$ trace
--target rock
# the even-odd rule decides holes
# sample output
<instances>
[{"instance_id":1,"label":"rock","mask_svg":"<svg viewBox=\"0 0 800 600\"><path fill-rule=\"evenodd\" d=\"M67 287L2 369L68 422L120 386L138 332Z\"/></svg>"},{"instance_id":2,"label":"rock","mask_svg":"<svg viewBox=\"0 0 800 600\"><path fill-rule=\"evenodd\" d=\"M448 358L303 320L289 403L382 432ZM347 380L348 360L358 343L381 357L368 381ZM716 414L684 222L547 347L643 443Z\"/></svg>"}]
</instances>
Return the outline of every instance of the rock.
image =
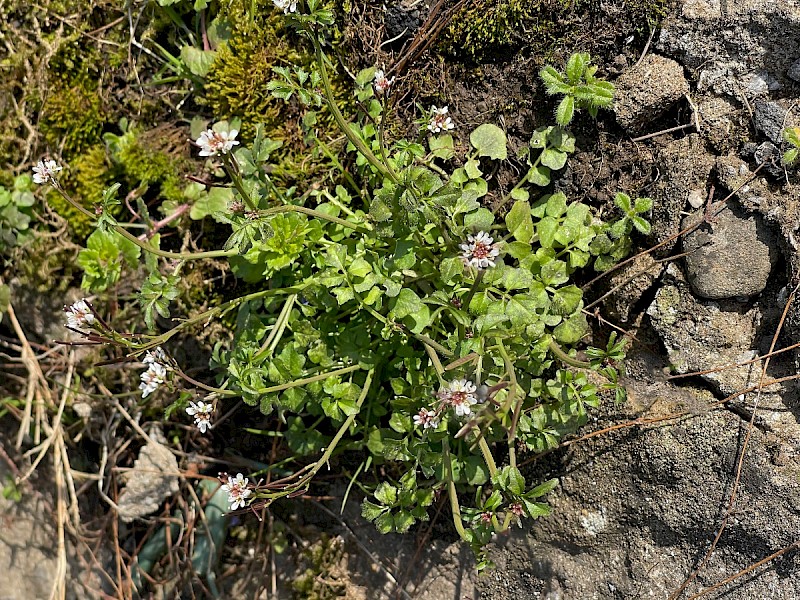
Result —
<instances>
[{"instance_id":1,"label":"rock","mask_svg":"<svg viewBox=\"0 0 800 600\"><path fill-rule=\"evenodd\" d=\"M684 76L682 67L675 61L655 55L648 55L640 65L624 73L615 83L616 88L614 109L618 123L631 134L641 134L649 124L661 116L689 91L689 86Z\"/></svg>"},{"instance_id":2,"label":"rock","mask_svg":"<svg viewBox=\"0 0 800 600\"><path fill-rule=\"evenodd\" d=\"M784 177L784 169L781 163L782 154L779 148L769 141L766 141L756 147L753 153L753 158L758 165L763 165L762 171L775 179L780 179Z\"/></svg>"},{"instance_id":3,"label":"rock","mask_svg":"<svg viewBox=\"0 0 800 600\"><path fill-rule=\"evenodd\" d=\"M673 263L667 269L668 276L657 292L654 301L647 310L653 327L660 337L668 355L669 361L677 373L701 371L748 361L755 356L754 351L761 344L756 332L761 319L761 311L756 307L749 308L740 302L730 300L715 302L698 300L693 296L679 268ZM758 367L751 364L744 366L706 374L701 376L726 396L751 386L758 377Z\"/></svg>"},{"instance_id":4,"label":"rock","mask_svg":"<svg viewBox=\"0 0 800 600\"><path fill-rule=\"evenodd\" d=\"M797 60L790 66L787 72L787 76L796 82L800 82L800 60Z\"/></svg>"},{"instance_id":5,"label":"rock","mask_svg":"<svg viewBox=\"0 0 800 600\"><path fill-rule=\"evenodd\" d=\"M721 299L753 296L762 292L766 286L772 269L777 260L778 252L774 248L778 241L759 215L747 215L740 209L732 209L729 204L718 213L710 227L704 225L683 237L683 250L689 254L685 258L688 280L695 294L708 299ZM682 230L691 226L704 219L704 210L683 219Z\"/></svg>"},{"instance_id":6,"label":"rock","mask_svg":"<svg viewBox=\"0 0 800 600\"><path fill-rule=\"evenodd\" d=\"M493 555L499 570L477 580L481 597L496 600L607 600L668 598L695 568L716 533L729 497L745 424L739 415L726 410L708 410L714 399L708 392L681 389L667 382L637 379L632 385L636 394L651 398L649 410L629 417L654 418L678 411L687 411L686 419L664 426L625 429L574 445L557 468L561 484L544 498L554 511L523 530L514 529L507 540L500 539ZM797 441L779 441L755 428L745 457L735 514L710 561L683 597L695 594L793 542L800 527L800 486L794 473L798 466ZM791 600L800 597L800 582L793 559L751 577L741 578L719 592L732 600L770 599ZM597 431L610 423L603 419L590 427ZM608 409L620 423L619 408ZM774 457L781 456L782 464L777 466Z\"/></svg>"},{"instance_id":7,"label":"rock","mask_svg":"<svg viewBox=\"0 0 800 600\"><path fill-rule=\"evenodd\" d=\"M701 137L697 134L692 134L669 143L657 156L657 165L661 177L654 187L651 196L654 201L652 220L655 241L661 242L677 234L680 229L680 214L692 194L695 198L700 193L705 199L708 180L716 158L707 151ZM672 241L656 254L661 256L670 251L678 241Z\"/></svg>"},{"instance_id":8,"label":"rock","mask_svg":"<svg viewBox=\"0 0 800 600\"><path fill-rule=\"evenodd\" d=\"M739 103L743 93L757 95L782 86L794 85L787 74L791 66L800 57L800 37L793 34L800 26L800 5L796 2L783 2L772 0L684 0L681 10L664 20L656 48L664 54L677 60L697 76L697 92L711 91L720 95L726 95Z\"/></svg>"},{"instance_id":9,"label":"rock","mask_svg":"<svg viewBox=\"0 0 800 600\"><path fill-rule=\"evenodd\" d=\"M757 130L766 136L769 140L775 144L782 144L782 131L787 119L787 111L775 102L760 100L755 100L754 107L753 122Z\"/></svg>"},{"instance_id":10,"label":"rock","mask_svg":"<svg viewBox=\"0 0 800 600\"><path fill-rule=\"evenodd\" d=\"M387 40L393 40L393 44L400 44L413 37L421 25L421 14L419 10L414 8L409 9L401 3L392 3L386 7L385 24L385 28Z\"/></svg>"},{"instance_id":11,"label":"rock","mask_svg":"<svg viewBox=\"0 0 800 600\"><path fill-rule=\"evenodd\" d=\"M736 107L732 102L720 97L710 96L709 97L694 98L699 112L699 118L703 135L717 153L728 153L736 151L742 141L748 138L750 134L749 115L745 115L743 111Z\"/></svg>"},{"instance_id":12,"label":"rock","mask_svg":"<svg viewBox=\"0 0 800 600\"><path fill-rule=\"evenodd\" d=\"M163 445L157 441L152 440L142 448L132 470L126 474L126 486L120 496L118 504L118 513L121 520L127 522L146 516L157 510L164 500L178 492L178 465L175 456Z\"/></svg>"},{"instance_id":13,"label":"rock","mask_svg":"<svg viewBox=\"0 0 800 600\"><path fill-rule=\"evenodd\" d=\"M609 289L614 289L620 286L605 306L609 311L610 316L623 322L627 322L633 311L637 311L637 305L644 295L656 282L665 268L665 264L655 261L649 253L636 257L633 261L620 269L612 276L609 282Z\"/></svg>"}]
</instances>

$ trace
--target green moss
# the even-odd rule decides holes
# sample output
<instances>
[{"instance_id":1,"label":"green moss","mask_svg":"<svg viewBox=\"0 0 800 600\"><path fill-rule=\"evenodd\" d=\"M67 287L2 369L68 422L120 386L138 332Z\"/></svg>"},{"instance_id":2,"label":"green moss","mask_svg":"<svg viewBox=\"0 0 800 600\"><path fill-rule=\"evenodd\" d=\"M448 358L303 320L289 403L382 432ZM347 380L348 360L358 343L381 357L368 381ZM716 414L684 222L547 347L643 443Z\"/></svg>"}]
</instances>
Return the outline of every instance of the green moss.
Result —
<instances>
[{"instance_id":1,"label":"green moss","mask_svg":"<svg viewBox=\"0 0 800 600\"><path fill-rule=\"evenodd\" d=\"M173 147L174 151L170 152L168 144L160 143L169 139L170 133L175 134L176 130L168 131L163 126L142 134L135 129L118 138L123 141L114 155L114 161L131 189L143 186L158 186L161 199L174 202L182 202L184 184L182 175L187 167L187 159L181 156L182 151ZM183 132L177 132L180 137L182 147L186 146Z\"/></svg>"},{"instance_id":2,"label":"green moss","mask_svg":"<svg viewBox=\"0 0 800 600\"><path fill-rule=\"evenodd\" d=\"M240 137L245 144L253 140L256 124L262 124L265 137L284 142L270 176L277 182L288 186L301 181L306 181L330 168L327 158L314 156L303 140L303 132L299 124L308 109L295 101L288 103L273 97L267 86L276 77L271 70L273 66L295 65L312 70L315 60L312 50L285 26L285 17L275 10L271 0L258 1L254 14L250 9L250 0L238 0L227 5L221 15L231 23L231 40L220 49L207 75L201 102L209 107L213 120L240 118L242 123ZM352 83L331 73L334 93L339 100L339 108L346 115L352 111ZM331 116L322 110L317 118L316 128L321 139L331 139L340 136ZM336 32L332 41L334 47L339 42Z\"/></svg>"},{"instance_id":3,"label":"green moss","mask_svg":"<svg viewBox=\"0 0 800 600\"><path fill-rule=\"evenodd\" d=\"M598 0L478 0L465 6L453 19L443 35L441 46L445 52L478 60L493 57L498 51L515 49L527 45L534 47L537 53L546 60L555 46L572 46L578 44L582 47L592 46L596 27L615 27L618 31L618 35L647 32L648 28L656 25L667 13L674 0L613 0L603 3Z\"/></svg>"},{"instance_id":4,"label":"green moss","mask_svg":"<svg viewBox=\"0 0 800 600\"><path fill-rule=\"evenodd\" d=\"M106 149L103 144L95 144L74 159L67 170L62 173L61 182L70 197L89 210L100 201L103 189L109 186L114 180L114 174L111 170L111 164L107 156ZM54 191L47 194L47 200L53 210L68 221L75 236L81 240L87 237L93 230L92 220L76 209Z\"/></svg>"},{"instance_id":5,"label":"green moss","mask_svg":"<svg viewBox=\"0 0 800 600\"><path fill-rule=\"evenodd\" d=\"M101 101L97 92L97 85L87 78L81 77L71 82L60 82L50 89L41 111L40 130L50 148L60 148L62 154L75 155L98 141L106 121Z\"/></svg>"}]
</instances>

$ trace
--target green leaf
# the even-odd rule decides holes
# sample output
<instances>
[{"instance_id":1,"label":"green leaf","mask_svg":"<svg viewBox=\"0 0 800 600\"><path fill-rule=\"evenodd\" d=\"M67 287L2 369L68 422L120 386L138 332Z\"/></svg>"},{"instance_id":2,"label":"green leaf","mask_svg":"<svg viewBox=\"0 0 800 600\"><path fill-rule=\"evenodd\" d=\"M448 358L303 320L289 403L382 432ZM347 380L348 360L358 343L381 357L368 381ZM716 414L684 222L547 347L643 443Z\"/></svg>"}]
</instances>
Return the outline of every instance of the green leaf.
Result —
<instances>
[{"instance_id":1,"label":"green leaf","mask_svg":"<svg viewBox=\"0 0 800 600\"><path fill-rule=\"evenodd\" d=\"M379 516L375 519L374 523L377 529L381 534L385 534L390 533L394 531L394 521L393 517L390 512L384 512Z\"/></svg>"},{"instance_id":2,"label":"green leaf","mask_svg":"<svg viewBox=\"0 0 800 600\"><path fill-rule=\"evenodd\" d=\"M385 482L379 484L374 493L375 498L382 504L385 506L393 506L397 501L397 488Z\"/></svg>"},{"instance_id":3,"label":"green leaf","mask_svg":"<svg viewBox=\"0 0 800 600\"><path fill-rule=\"evenodd\" d=\"M494 213L483 207L469 214L465 215L464 220L464 226L468 229L476 231L488 231L492 226L494 222Z\"/></svg>"},{"instance_id":4,"label":"green leaf","mask_svg":"<svg viewBox=\"0 0 800 600\"><path fill-rule=\"evenodd\" d=\"M216 52L212 50L204 51L189 45L185 45L181 49L180 55L182 60L192 74L201 77L205 77L208 73L216 57Z\"/></svg>"},{"instance_id":5,"label":"green leaf","mask_svg":"<svg viewBox=\"0 0 800 600\"><path fill-rule=\"evenodd\" d=\"M394 517L394 530L398 533L403 533L407 532L414 523L415 519L409 512L401 510Z\"/></svg>"},{"instance_id":6,"label":"green leaf","mask_svg":"<svg viewBox=\"0 0 800 600\"><path fill-rule=\"evenodd\" d=\"M455 280L459 276L463 274L464 270L464 263L460 257L450 257L443 260L440 265L440 274L443 282L449 284Z\"/></svg>"},{"instance_id":7,"label":"green leaf","mask_svg":"<svg viewBox=\"0 0 800 600\"><path fill-rule=\"evenodd\" d=\"M361 513L362 517L370 521L374 521L376 519L388 509L379 505L373 503L365 499L362 503L362 508Z\"/></svg>"},{"instance_id":8,"label":"green leaf","mask_svg":"<svg viewBox=\"0 0 800 600\"><path fill-rule=\"evenodd\" d=\"M574 53L569 59L566 66L566 72L567 78L571 84L576 85L583 79L584 73L590 61L590 55L587 53Z\"/></svg>"},{"instance_id":9,"label":"green leaf","mask_svg":"<svg viewBox=\"0 0 800 600\"><path fill-rule=\"evenodd\" d=\"M650 198L644 197L646 198L636 198L634 206L634 211L639 214L647 213L652 209L653 205L653 200Z\"/></svg>"},{"instance_id":10,"label":"green leaf","mask_svg":"<svg viewBox=\"0 0 800 600\"><path fill-rule=\"evenodd\" d=\"M540 187L544 187L550 184L551 180L551 171L547 166L539 165L535 167L531 167L526 176L529 182Z\"/></svg>"},{"instance_id":11,"label":"green leaf","mask_svg":"<svg viewBox=\"0 0 800 600\"><path fill-rule=\"evenodd\" d=\"M492 479L493 484L503 491L507 491L515 495L522 495L525 489L525 479L517 468L510 466L505 466L496 472Z\"/></svg>"},{"instance_id":12,"label":"green leaf","mask_svg":"<svg viewBox=\"0 0 800 600\"><path fill-rule=\"evenodd\" d=\"M585 335L588 330L588 324L584 313L576 313L571 316L554 328L553 334L557 341L564 344L573 344L579 341Z\"/></svg>"},{"instance_id":13,"label":"green leaf","mask_svg":"<svg viewBox=\"0 0 800 600\"><path fill-rule=\"evenodd\" d=\"M554 313L562 315L567 315L571 314L577 310L582 298L582 290L573 284L565 287L560 288L553 294L551 307Z\"/></svg>"},{"instance_id":14,"label":"green leaf","mask_svg":"<svg viewBox=\"0 0 800 600\"><path fill-rule=\"evenodd\" d=\"M428 143L430 151L433 157L448 160L455 156L454 147L454 141L452 135L448 134L428 137Z\"/></svg>"},{"instance_id":15,"label":"green leaf","mask_svg":"<svg viewBox=\"0 0 800 600\"><path fill-rule=\"evenodd\" d=\"M632 211L632 206L631 198L627 195L623 193L619 192L615 195L614 202L624 213L628 213Z\"/></svg>"},{"instance_id":16,"label":"green leaf","mask_svg":"<svg viewBox=\"0 0 800 600\"><path fill-rule=\"evenodd\" d=\"M645 219L639 216L634 216L630 219L634 227L641 233L645 235L649 235L651 231L651 226L649 222Z\"/></svg>"},{"instance_id":17,"label":"green leaf","mask_svg":"<svg viewBox=\"0 0 800 600\"><path fill-rule=\"evenodd\" d=\"M570 95L566 95L559 104L556 110L556 122L563 127L567 125L573 120L575 105L574 97Z\"/></svg>"},{"instance_id":18,"label":"green leaf","mask_svg":"<svg viewBox=\"0 0 800 600\"><path fill-rule=\"evenodd\" d=\"M552 248L554 240L560 224L558 219L548 216L539 221L536 226L536 230L540 245L544 248Z\"/></svg>"},{"instance_id":19,"label":"green leaf","mask_svg":"<svg viewBox=\"0 0 800 600\"><path fill-rule=\"evenodd\" d=\"M209 192L202 195L195 201L190 210L190 218L194 220L198 220L215 213L226 212L229 203L233 197L233 191L231 188L219 187L214 187Z\"/></svg>"},{"instance_id":20,"label":"green leaf","mask_svg":"<svg viewBox=\"0 0 800 600\"><path fill-rule=\"evenodd\" d=\"M520 200L515 202L512 208L506 216L506 225L516 240L525 243L529 243L533 237L534 229L531 213L530 203L527 201Z\"/></svg>"},{"instance_id":21,"label":"green leaf","mask_svg":"<svg viewBox=\"0 0 800 600\"><path fill-rule=\"evenodd\" d=\"M480 126L470 134L470 142L477 151L479 156L486 157L498 160L505 160L507 157L506 136L502 129L493 124L486 123Z\"/></svg>"},{"instance_id":22,"label":"green leaf","mask_svg":"<svg viewBox=\"0 0 800 600\"><path fill-rule=\"evenodd\" d=\"M541 163L553 170L559 170L565 166L567 159L567 154L552 148L547 148L542 152L541 159Z\"/></svg>"},{"instance_id":23,"label":"green leaf","mask_svg":"<svg viewBox=\"0 0 800 600\"><path fill-rule=\"evenodd\" d=\"M531 499L543 496L551 491L558 485L559 481L557 478L555 478L537 486L525 494L525 498Z\"/></svg>"},{"instance_id":24,"label":"green leaf","mask_svg":"<svg viewBox=\"0 0 800 600\"><path fill-rule=\"evenodd\" d=\"M464 168L467 175L470 179L476 179L481 178L482 172L479 167L479 162L474 159L470 159L465 163Z\"/></svg>"}]
</instances>

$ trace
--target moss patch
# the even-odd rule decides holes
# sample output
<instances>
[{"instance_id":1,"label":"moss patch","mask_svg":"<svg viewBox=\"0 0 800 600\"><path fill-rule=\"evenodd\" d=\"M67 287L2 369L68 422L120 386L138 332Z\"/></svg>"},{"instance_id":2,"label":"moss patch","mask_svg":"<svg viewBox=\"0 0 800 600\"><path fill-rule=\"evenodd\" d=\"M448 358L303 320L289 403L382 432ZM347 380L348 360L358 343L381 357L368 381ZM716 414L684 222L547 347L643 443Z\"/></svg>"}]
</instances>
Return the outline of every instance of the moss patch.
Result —
<instances>
[{"instance_id":1,"label":"moss patch","mask_svg":"<svg viewBox=\"0 0 800 600\"><path fill-rule=\"evenodd\" d=\"M675 0L614 0L602 2L598 0L479 0L469 4L456 15L442 37L441 47L446 53L475 60L495 58L498 52L510 51L529 46L546 57L556 46L570 47L577 46L590 50L594 42L610 35L615 37L645 32L661 20ZM608 23L615 23L615 31L596 29L598 24L608 29Z\"/></svg>"}]
</instances>

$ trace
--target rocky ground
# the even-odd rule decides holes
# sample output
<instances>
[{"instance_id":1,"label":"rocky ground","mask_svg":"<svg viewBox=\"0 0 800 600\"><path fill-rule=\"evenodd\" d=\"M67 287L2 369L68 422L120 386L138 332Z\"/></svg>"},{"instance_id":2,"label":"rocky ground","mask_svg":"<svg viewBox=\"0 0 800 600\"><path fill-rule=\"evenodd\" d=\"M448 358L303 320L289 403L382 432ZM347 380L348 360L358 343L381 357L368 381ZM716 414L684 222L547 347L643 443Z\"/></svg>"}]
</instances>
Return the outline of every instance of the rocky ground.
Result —
<instances>
[{"instance_id":1,"label":"rocky ground","mask_svg":"<svg viewBox=\"0 0 800 600\"><path fill-rule=\"evenodd\" d=\"M497 542L493 555L499 568L479 577L471 570L472 558L443 524L423 528L414 536L379 536L371 525L360 519L353 499L339 520L337 503L328 506L334 517L318 507L300 511L302 526L326 532L341 548L334 570L346 598L567 600L657 598L791 599L800 597L800 558L793 549L744 573L750 566L800 541L800 392L794 379L760 386L762 361L750 361L769 352L780 329L776 349L792 345L800 338L800 301L786 306L798 282L800 218L797 172L786 172L780 164L782 128L799 123L796 106L800 97L800 3L795 0L683 0L663 23L639 61L619 56L615 118L624 133L618 145L627 157L626 168L577 162L564 186L580 188L587 177L637 178L637 169L651 178L642 188L654 201L652 244L662 244L654 254L633 260L609 281L620 288L602 304L604 314L637 336L628 367L630 399L625 406L606 405L586 432L627 423L614 431L576 442L527 466L531 474L559 476L561 483L548 497L554 514ZM59 565L49 541L58 537L37 514L52 503L46 488L20 505L3 499L0 562L6 583L0 585L1 599L44 598ZM798 373L794 351L772 357L764 379L781 379ZM67 567L77 579L87 567L72 561ZM524 85L534 86L535 71L519 75ZM704 558L724 522L725 527L709 559ZM682 583L700 566L700 571L682 591Z\"/></svg>"}]
</instances>

